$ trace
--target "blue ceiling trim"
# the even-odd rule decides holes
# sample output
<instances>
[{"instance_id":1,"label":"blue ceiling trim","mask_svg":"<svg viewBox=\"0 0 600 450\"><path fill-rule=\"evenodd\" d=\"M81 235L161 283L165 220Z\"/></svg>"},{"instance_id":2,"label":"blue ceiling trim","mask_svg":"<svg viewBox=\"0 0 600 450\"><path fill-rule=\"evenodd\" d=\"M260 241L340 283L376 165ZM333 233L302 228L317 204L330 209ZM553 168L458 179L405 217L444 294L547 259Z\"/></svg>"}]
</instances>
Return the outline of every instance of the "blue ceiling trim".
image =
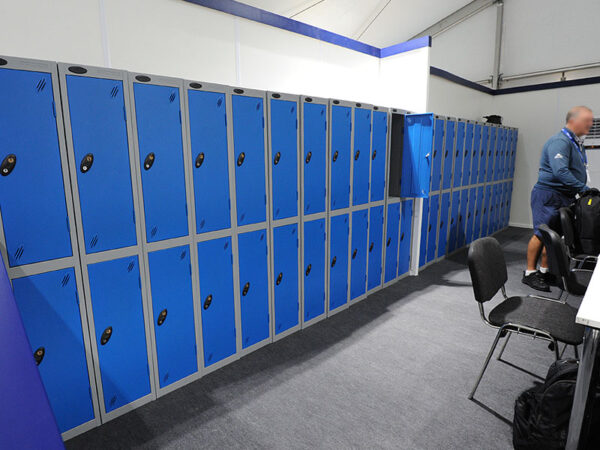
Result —
<instances>
[{"instance_id":1,"label":"blue ceiling trim","mask_svg":"<svg viewBox=\"0 0 600 450\"><path fill-rule=\"evenodd\" d=\"M430 65L430 74L443 78L447 80L466 87L488 94L493 95L495 94L494 89L487 87L475 82L466 79L439 68Z\"/></svg>"},{"instance_id":2,"label":"blue ceiling trim","mask_svg":"<svg viewBox=\"0 0 600 450\"><path fill-rule=\"evenodd\" d=\"M402 43L382 49L338 34L255 7L233 0L183 0L191 3L268 25L316 39L376 57L381 58L427 46L431 46L431 38L427 36Z\"/></svg>"}]
</instances>

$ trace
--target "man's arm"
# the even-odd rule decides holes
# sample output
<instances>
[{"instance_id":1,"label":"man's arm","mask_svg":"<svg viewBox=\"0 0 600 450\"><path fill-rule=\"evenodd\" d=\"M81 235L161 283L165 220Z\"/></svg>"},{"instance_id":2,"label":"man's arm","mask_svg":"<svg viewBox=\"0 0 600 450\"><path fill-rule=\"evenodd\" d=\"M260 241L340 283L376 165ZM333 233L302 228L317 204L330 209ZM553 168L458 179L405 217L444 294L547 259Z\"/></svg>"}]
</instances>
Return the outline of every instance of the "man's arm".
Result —
<instances>
[{"instance_id":1,"label":"man's arm","mask_svg":"<svg viewBox=\"0 0 600 450\"><path fill-rule=\"evenodd\" d=\"M563 185L568 186L576 192L581 192L588 189L587 185L583 182L580 181L574 176L569 168L570 162L571 148L565 148L565 143L558 140L553 141L547 148L549 161L554 177L560 181Z\"/></svg>"}]
</instances>

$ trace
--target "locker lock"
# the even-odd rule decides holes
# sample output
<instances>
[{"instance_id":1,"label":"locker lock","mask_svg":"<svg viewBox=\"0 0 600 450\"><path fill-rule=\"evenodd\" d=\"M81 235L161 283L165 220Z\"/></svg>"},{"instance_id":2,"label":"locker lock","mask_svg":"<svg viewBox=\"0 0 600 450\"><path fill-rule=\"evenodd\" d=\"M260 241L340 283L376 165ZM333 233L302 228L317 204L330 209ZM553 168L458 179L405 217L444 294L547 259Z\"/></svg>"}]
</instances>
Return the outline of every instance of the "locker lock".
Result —
<instances>
[{"instance_id":1,"label":"locker lock","mask_svg":"<svg viewBox=\"0 0 600 450\"><path fill-rule=\"evenodd\" d=\"M331 267L334 267L336 263L337 260L336 256L334 256L331 263Z\"/></svg>"},{"instance_id":2,"label":"locker lock","mask_svg":"<svg viewBox=\"0 0 600 450\"><path fill-rule=\"evenodd\" d=\"M212 302L213 297L212 294L209 294L206 298L203 305L203 309L206 310L208 309Z\"/></svg>"},{"instance_id":3,"label":"locker lock","mask_svg":"<svg viewBox=\"0 0 600 450\"><path fill-rule=\"evenodd\" d=\"M440 221L440 228L443 227L444 223L444 221Z\"/></svg>"},{"instance_id":4,"label":"locker lock","mask_svg":"<svg viewBox=\"0 0 600 450\"><path fill-rule=\"evenodd\" d=\"M279 285L280 284L282 280L283 274L284 273L280 272L276 280L276 285Z\"/></svg>"},{"instance_id":5,"label":"locker lock","mask_svg":"<svg viewBox=\"0 0 600 450\"><path fill-rule=\"evenodd\" d=\"M428 227L428 232L432 231L431 230L431 224L429 224Z\"/></svg>"},{"instance_id":6,"label":"locker lock","mask_svg":"<svg viewBox=\"0 0 600 450\"><path fill-rule=\"evenodd\" d=\"M390 247L389 246L391 243L391 238L388 238L386 245L386 247Z\"/></svg>"},{"instance_id":7,"label":"locker lock","mask_svg":"<svg viewBox=\"0 0 600 450\"><path fill-rule=\"evenodd\" d=\"M374 247L374 243L372 241L369 247L369 252L373 252L372 251Z\"/></svg>"},{"instance_id":8,"label":"locker lock","mask_svg":"<svg viewBox=\"0 0 600 450\"><path fill-rule=\"evenodd\" d=\"M312 152L309 151L306 156L305 162L306 162L307 165L310 161L312 156Z\"/></svg>"},{"instance_id":9,"label":"locker lock","mask_svg":"<svg viewBox=\"0 0 600 450\"><path fill-rule=\"evenodd\" d=\"M444 156L445 157L449 156L448 155L448 150L446 150Z\"/></svg>"},{"instance_id":10,"label":"locker lock","mask_svg":"<svg viewBox=\"0 0 600 450\"><path fill-rule=\"evenodd\" d=\"M167 315L167 309L163 309L159 314L157 320L157 325L160 326L163 324L166 319Z\"/></svg>"},{"instance_id":11,"label":"locker lock","mask_svg":"<svg viewBox=\"0 0 600 450\"><path fill-rule=\"evenodd\" d=\"M404 232L401 233L400 241L402 241L404 238Z\"/></svg>"},{"instance_id":12,"label":"locker lock","mask_svg":"<svg viewBox=\"0 0 600 450\"><path fill-rule=\"evenodd\" d=\"M338 151L336 150L333 155L332 160L334 163L337 159L338 157Z\"/></svg>"},{"instance_id":13,"label":"locker lock","mask_svg":"<svg viewBox=\"0 0 600 450\"><path fill-rule=\"evenodd\" d=\"M245 153L243 152L241 152L238 157L237 162L237 166L241 166L243 164L245 157Z\"/></svg>"},{"instance_id":14,"label":"locker lock","mask_svg":"<svg viewBox=\"0 0 600 450\"><path fill-rule=\"evenodd\" d=\"M45 348L43 347L39 347L39 348L35 350L34 354L33 354L36 365L40 365L45 355Z\"/></svg>"},{"instance_id":15,"label":"locker lock","mask_svg":"<svg viewBox=\"0 0 600 450\"><path fill-rule=\"evenodd\" d=\"M145 170L149 170L152 166L154 164L155 158L155 154L152 152L151 151L146 157L144 161L144 168Z\"/></svg>"},{"instance_id":16,"label":"locker lock","mask_svg":"<svg viewBox=\"0 0 600 450\"><path fill-rule=\"evenodd\" d=\"M246 296L248 292L250 287L250 283L248 282L246 283L245 284L243 288L242 295L242 296Z\"/></svg>"},{"instance_id":17,"label":"locker lock","mask_svg":"<svg viewBox=\"0 0 600 450\"><path fill-rule=\"evenodd\" d=\"M454 218L451 218L451 223L450 221L451 225L454 223Z\"/></svg>"},{"instance_id":18,"label":"locker lock","mask_svg":"<svg viewBox=\"0 0 600 450\"><path fill-rule=\"evenodd\" d=\"M357 249L354 249L352 255L352 259L356 259L355 258L357 254Z\"/></svg>"},{"instance_id":19,"label":"locker lock","mask_svg":"<svg viewBox=\"0 0 600 450\"><path fill-rule=\"evenodd\" d=\"M354 159L356 160L354 161L358 160L360 154L360 150L357 150L355 153Z\"/></svg>"},{"instance_id":20,"label":"locker lock","mask_svg":"<svg viewBox=\"0 0 600 450\"><path fill-rule=\"evenodd\" d=\"M110 339L112 335L112 326L108 326L104 331L101 336L101 340L100 341L101 345L105 345Z\"/></svg>"},{"instance_id":21,"label":"locker lock","mask_svg":"<svg viewBox=\"0 0 600 450\"><path fill-rule=\"evenodd\" d=\"M467 216L468 220L471 216L471 213L469 212Z\"/></svg>"},{"instance_id":22,"label":"locker lock","mask_svg":"<svg viewBox=\"0 0 600 450\"><path fill-rule=\"evenodd\" d=\"M195 167L198 168L202 166L205 156L203 152L202 152L198 154L195 160Z\"/></svg>"},{"instance_id":23,"label":"locker lock","mask_svg":"<svg viewBox=\"0 0 600 450\"><path fill-rule=\"evenodd\" d=\"M84 173L88 172L91 168L94 161L94 155L91 153L89 153L85 155L80 164L80 170L83 174Z\"/></svg>"},{"instance_id":24,"label":"locker lock","mask_svg":"<svg viewBox=\"0 0 600 450\"><path fill-rule=\"evenodd\" d=\"M16 155L12 154L10 154L5 157L0 165L0 173L2 176L6 176L10 174L13 170L16 164Z\"/></svg>"},{"instance_id":25,"label":"locker lock","mask_svg":"<svg viewBox=\"0 0 600 450\"><path fill-rule=\"evenodd\" d=\"M306 269L306 272L305 273L307 277L309 275L311 271L311 266L312 268L311 264L309 264Z\"/></svg>"},{"instance_id":26,"label":"locker lock","mask_svg":"<svg viewBox=\"0 0 600 450\"><path fill-rule=\"evenodd\" d=\"M372 156L372 160L374 160L376 158L376 154L377 154L376 150L374 148Z\"/></svg>"},{"instance_id":27,"label":"locker lock","mask_svg":"<svg viewBox=\"0 0 600 450\"><path fill-rule=\"evenodd\" d=\"M434 150L433 155L434 159L437 155L437 150Z\"/></svg>"},{"instance_id":28,"label":"locker lock","mask_svg":"<svg viewBox=\"0 0 600 450\"><path fill-rule=\"evenodd\" d=\"M274 165L277 165L279 162L281 157L281 153L279 152L277 152L274 158L274 162L273 160Z\"/></svg>"}]
</instances>

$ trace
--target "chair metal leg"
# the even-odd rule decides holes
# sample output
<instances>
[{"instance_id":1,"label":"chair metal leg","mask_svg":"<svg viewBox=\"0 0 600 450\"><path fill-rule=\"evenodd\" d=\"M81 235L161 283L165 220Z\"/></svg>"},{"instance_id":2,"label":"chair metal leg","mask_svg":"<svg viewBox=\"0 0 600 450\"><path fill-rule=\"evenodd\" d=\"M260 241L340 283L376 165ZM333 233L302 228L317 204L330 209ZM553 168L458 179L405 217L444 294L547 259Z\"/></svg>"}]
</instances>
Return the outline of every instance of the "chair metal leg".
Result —
<instances>
[{"instance_id":1,"label":"chair metal leg","mask_svg":"<svg viewBox=\"0 0 600 450\"><path fill-rule=\"evenodd\" d=\"M561 352L560 353L560 358L562 358L566 350L568 345L566 344L565 344Z\"/></svg>"},{"instance_id":2,"label":"chair metal leg","mask_svg":"<svg viewBox=\"0 0 600 450\"><path fill-rule=\"evenodd\" d=\"M509 330L508 332L500 352L498 356L497 355L497 360L500 360L507 345L512 333Z\"/></svg>"},{"instance_id":3,"label":"chair metal leg","mask_svg":"<svg viewBox=\"0 0 600 450\"><path fill-rule=\"evenodd\" d=\"M577 345L575 345L573 346L575 358L578 359L579 359L579 354Z\"/></svg>"},{"instance_id":4,"label":"chair metal leg","mask_svg":"<svg viewBox=\"0 0 600 450\"><path fill-rule=\"evenodd\" d=\"M499 340L502 332L504 328L502 326L499 330L489 351L483 366L478 377L476 382L471 392L467 398L472 399L478 387L491 358Z\"/></svg>"},{"instance_id":5,"label":"chair metal leg","mask_svg":"<svg viewBox=\"0 0 600 450\"><path fill-rule=\"evenodd\" d=\"M555 354L556 361L560 359L560 356L558 342L553 338Z\"/></svg>"}]
</instances>

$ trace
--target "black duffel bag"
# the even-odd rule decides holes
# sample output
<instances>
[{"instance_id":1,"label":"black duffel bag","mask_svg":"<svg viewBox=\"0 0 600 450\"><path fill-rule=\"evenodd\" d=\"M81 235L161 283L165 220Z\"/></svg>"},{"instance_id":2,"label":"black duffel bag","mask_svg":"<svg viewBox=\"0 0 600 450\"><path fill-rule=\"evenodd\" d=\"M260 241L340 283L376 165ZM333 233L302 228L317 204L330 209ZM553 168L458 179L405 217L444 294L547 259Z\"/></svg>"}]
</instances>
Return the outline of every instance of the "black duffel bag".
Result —
<instances>
[{"instance_id":1,"label":"black duffel bag","mask_svg":"<svg viewBox=\"0 0 600 450\"><path fill-rule=\"evenodd\" d=\"M572 210L574 214L574 222L576 246L583 253L593 255L600 254L600 192L596 189L591 189L583 194L572 206Z\"/></svg>"}]
</instances>

